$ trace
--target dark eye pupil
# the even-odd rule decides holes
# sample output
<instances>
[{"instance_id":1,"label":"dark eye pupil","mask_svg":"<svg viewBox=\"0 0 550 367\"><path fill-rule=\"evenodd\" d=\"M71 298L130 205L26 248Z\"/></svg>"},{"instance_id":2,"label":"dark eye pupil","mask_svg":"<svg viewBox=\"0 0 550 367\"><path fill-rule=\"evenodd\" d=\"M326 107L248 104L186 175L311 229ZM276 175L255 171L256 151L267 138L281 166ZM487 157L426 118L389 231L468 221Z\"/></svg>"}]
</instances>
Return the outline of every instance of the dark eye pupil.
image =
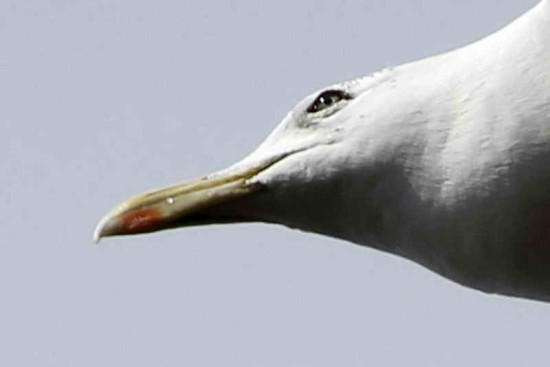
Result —
<instances>
[{"instance_id":1,"label":"dark eye pupil","mask_svg":"<svg viewBox=\"0 0 550 367\"><path fill-rule=\"evenodd\" d=\"M321 93L316 99L309 107L306 112L313 113L325 109L340 101L344 99L350 99L350 96L346 93L340 90L329 90Z\"/></svg>"}]
</instances>

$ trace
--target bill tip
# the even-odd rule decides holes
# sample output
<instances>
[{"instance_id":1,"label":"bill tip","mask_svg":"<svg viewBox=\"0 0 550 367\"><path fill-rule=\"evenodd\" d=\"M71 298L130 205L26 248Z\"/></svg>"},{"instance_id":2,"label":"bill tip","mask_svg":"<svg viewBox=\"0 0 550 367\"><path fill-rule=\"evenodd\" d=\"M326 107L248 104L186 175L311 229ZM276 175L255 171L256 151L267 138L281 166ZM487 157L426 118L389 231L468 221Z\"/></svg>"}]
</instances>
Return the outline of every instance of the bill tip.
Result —
<instances>
[{"instance_id":1,"label":"bill tip","mask_svg":"<svg viewBox=\"0 0 550 367\"><path fill-rule=\"evenodd\" d=\"M102 237L101 232L101 228L99 224L94 231L93 236L93 241L95 244L99 244L100 240L101 242Z\"/></svg>"}]
</instances>

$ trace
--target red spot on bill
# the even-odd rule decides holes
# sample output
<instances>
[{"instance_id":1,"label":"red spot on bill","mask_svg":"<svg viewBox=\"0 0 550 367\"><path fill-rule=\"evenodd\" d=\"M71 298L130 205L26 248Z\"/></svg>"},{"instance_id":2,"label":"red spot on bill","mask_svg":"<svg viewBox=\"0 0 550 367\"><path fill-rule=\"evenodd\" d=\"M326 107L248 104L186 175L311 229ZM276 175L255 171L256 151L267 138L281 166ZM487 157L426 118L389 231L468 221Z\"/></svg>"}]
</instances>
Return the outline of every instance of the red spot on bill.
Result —
<instances>
[{"instance_id":1,"label":"red spot on bill","mask_svg":"<svg viewBox=\"0 0 550 367\"><path fill-rule=\"evenodd\" d=\"M144 209L140 209L134 210L128 213L124 214L120 220L121 229L127 233L138 233L151 231L157 228L159 223L161 222L161 216L159 211L155 209L146 208Z\"/></svg>"}]
</instances>

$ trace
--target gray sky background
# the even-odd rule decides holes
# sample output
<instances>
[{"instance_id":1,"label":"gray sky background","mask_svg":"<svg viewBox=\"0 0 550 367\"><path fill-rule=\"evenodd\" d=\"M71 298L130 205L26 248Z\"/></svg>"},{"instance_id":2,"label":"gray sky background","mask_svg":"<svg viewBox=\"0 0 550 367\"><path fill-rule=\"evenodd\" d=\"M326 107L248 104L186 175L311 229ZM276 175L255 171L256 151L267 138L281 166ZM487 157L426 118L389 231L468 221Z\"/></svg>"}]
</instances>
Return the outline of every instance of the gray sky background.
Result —
<instances>
[{"instance_id":1,"label":"gray sky background","mask_svg":"<svg viewBox=\"0 0 550 367\"><path fill-rule=\"evenodd\" d=\"M482 294L456 285L408 261L336 240L262 224L192 228L104 241L100 247L92 244L92 231L99 218L116 203L136 193L205 174L235 162L257 146L297 101L317 88L464 45L494 31L533 6L537 0L365 0L276 2L187 0L183 1L35 1L1 0L0 5L0 191L2 207L0 219L0 366L230 366L273 367L399 365L416 366L515 365L540 364L548 359L549 304Z\"/></svg>"}]
</instances>

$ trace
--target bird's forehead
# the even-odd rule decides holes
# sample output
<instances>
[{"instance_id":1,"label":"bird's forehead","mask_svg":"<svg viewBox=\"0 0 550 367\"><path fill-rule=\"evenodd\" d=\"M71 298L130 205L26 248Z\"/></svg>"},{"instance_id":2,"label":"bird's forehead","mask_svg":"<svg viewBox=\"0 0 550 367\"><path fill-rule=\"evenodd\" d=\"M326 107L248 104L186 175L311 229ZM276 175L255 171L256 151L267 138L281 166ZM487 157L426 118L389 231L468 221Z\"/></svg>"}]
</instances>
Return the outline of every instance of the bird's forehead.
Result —
<instances>
[{"instance_id":1,"label":"bird's forehead","mask_svg":"<svg viewBox=\"0 0 550 367\"><path fill-rule=\"evenodd\" d=\"M366 76L346 81L335 85L331 88L344 90L353 95L358 95L379 85L390 80L395 77L395 68L387 68L380 71L370 74Z\"/></svg>"}]
</instances>

